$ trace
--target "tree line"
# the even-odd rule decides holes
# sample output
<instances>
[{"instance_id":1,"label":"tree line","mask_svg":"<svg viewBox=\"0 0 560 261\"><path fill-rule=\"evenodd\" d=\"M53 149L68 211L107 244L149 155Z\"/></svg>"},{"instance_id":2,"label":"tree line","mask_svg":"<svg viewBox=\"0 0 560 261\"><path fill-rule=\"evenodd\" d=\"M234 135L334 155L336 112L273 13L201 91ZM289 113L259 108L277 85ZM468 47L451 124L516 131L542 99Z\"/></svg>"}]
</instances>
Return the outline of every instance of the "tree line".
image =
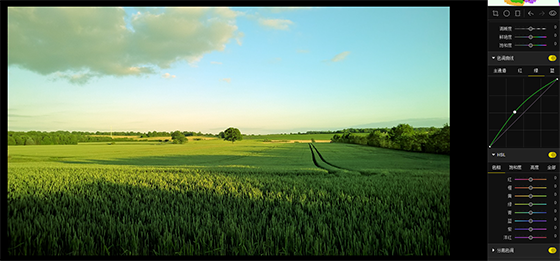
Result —
<instances>
[{"instance_id":1,"label":"tree line","mask_svg":"<svg viewBox=\"0 0 560 261\"><path fill-rule=\"evenodd\" d=\"M387 128L347 128L345 129L333 131L308 131L305 133L299 133L299 132L296 134L337 134L358 133L371 133L377 131L384 133L388 132L391 129ZM432 132L436 130L438 128L434 127L413 127L414 132L415 131L422 132Z\"/></svg>"},{"instance_id":2,"label":"tree line","mask_svg":"<svg viewBox=\"0 0 560 261\"><path fill-rule=\"evenodd\" d=\"M167 137L172 136L174 135L172 134L176 132L168 132L163 131L163 132L152 131L152 132L143 133L139 135L141 137L139 138L154 137ZM217 137L217 135L209 133L196 132L192 131L183 131L181 132L185 137L192 136L200 136ZM114 132L113 135L115 135Z\"/></svg>"},{"instance_id":3,"label":"tree line","mask_svg":"<svg viewBox=\"0 0 560 261\"><path fill-rule=\"evenodd\" d=\"M124 141L129 141L134 140L132 136L141 136L139 138L158 137L168 137L172 136L172 140L181 143L185 142L182 138L178 138L177 132L179 132L183 137L190 136L207 136L216 137L219 135L209 134L204 134L200 132L186 131L165 132L151 131L145 133L129 131L130 132L113 132L112 135L119 136L131 136L130 138L123 137L119 138L103 137L95 137L90 135L110 135L111 132L103 132L67 131L54 131L56 132L36 131L21 132L15 131L8 131L8 145L55 145L78 144L78 142L101 142Z\"/></svg>"},{"instance_id":4,"label":"tree line","mask_svg":"<svg viewBox=\"0 0 560 261\"><path fill-rule=\"evenodd\" d=\"M450 154L450 128L447 123L441 128L429 127L431 128L414 128L407 124L401 124L390 129L385 128L372 130L367 136L361 136L353 134L349 132L340 135L336 134L331 138L331 142L351 143L386 148L397 149L401 150L445 154Z\"/></svg>"},{"instance_id":5,"label":"tree line","mask_svg":"<svg viewBox=\"0 0 560 261\"><path fill-rule=\"evenodd\" d=\"M120 132L114 131L116 132L112 132L112 135L119 136L139 136L140 138L157 137L170 137L175 132L157 131L149 131L145 133L141 132L135 132L131 131L125 132ZM207 133L198 132L190 131L183 131L180 133L183 133L185 137L186 136L206 136L215 137L218 135ZM85 135L111 135L111 132L102 132L99 131L95 132L79 132Z\"/></svg>"},{"instance_id":6,"label":"tree line","mask_svg":"<svg viewBox=\"0 0 560 261\"><path fill-rule=\"evenodd\" d=\"M31 131L27 132L20 132L8 131L8 145L57 145L74 144L78 144L78 142L93 142L108 141L112 141L116 140L109 137L94 137L88 136L79 132L60 131L52 132ZM127 139L118 139L121 140L129 140Z\"/></svg>"}]
</instances>

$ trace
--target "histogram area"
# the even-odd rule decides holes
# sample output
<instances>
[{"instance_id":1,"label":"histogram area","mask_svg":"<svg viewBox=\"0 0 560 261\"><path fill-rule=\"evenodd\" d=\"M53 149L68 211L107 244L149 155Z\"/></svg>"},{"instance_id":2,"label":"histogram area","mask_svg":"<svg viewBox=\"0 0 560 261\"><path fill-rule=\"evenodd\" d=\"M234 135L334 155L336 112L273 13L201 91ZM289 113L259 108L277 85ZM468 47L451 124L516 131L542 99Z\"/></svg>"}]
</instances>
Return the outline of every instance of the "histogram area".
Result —
<instances>
[{"instance_id":1,"label":"histogram area","mask_svg":"<svg viewBox=\"0 0 560 261\"><path fill-rule=\"evenodd\" d=\"M559 138L560 104L558 79L554 77L522 78L506 78L490 77L488 85L488 102L487 106L488 114L488 147L493 148L544 148L559 147Z\"/></svg>"}]
</instances>

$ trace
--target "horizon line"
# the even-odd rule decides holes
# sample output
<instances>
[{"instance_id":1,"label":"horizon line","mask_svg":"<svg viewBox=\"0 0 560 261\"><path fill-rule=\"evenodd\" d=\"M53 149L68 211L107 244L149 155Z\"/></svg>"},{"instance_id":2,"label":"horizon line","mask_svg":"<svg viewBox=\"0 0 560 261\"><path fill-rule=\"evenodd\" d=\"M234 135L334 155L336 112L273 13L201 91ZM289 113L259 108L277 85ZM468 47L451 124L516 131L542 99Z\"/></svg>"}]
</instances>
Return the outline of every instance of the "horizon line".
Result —
<instances>
[{"instance_id":1,"label":"horizon line","mask_svg":"<svg viewBox=\"0 0 560 261\"><path fill-rule=\"evenodd\" d=\"M350 129L389 129L397 125L389 127L354 127L340 128L334 129L308 130L304 132L300 131L280 131L272 133L257 134L255 133L241 133L244 135L263 135L286 134L307 134L307 132L333 132L342 131ZM38 130L6 130L9 132L56 132L60 131L67 132L86 132L90 133L101 132L112 132L108 130L106 131L97 130L93 131L89 130ZM129 130L115 130L113 129L112 133L117 132L133 132L146 133L155 131L156 132L173 132L178 130L169 131L167 130L151 130L147 131ZM178 131L185 132L193 132L197 133L199 132L204 135L209 134L218 136L219 132L214 134L214 133L198 131L182 130ZM442 128L446 123L449 127L451 125L447 122L440 127L434 126L413 126L409 124L412 128L429 128L433 127L438 128ZM401 124L408 124L406 123L399 123Z\"/></svg>"}]
</instances>

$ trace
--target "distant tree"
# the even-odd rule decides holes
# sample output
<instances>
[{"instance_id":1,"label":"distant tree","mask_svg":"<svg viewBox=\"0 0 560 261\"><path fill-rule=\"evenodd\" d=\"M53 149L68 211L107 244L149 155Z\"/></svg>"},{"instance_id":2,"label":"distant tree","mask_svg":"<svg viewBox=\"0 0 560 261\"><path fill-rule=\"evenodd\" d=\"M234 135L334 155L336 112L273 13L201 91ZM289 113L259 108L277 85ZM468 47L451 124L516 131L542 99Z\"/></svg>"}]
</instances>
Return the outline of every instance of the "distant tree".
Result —
<instances>
[{"instance_id":1,"label":"distant tree","mask_svg":"<svg viewBox=\"0 0 560 261\"><path fill-rule=\"evenodd\" d=\"M446 123L440 130L436 132L431 134L428 139L428 141L426 145L427 146L426 150L429 152L445 154L450 154L450 126Z\"/></svg>"},{"instance_id":2,"label":"distant tree","mask_svg":"<svg viewBox=\"0 0 560 261\"><path fill-rule=\"evenodd\" d=\"M391 130L389 132L389 138L394 141L396 141L400 138L407 135L411 135L413 133L413 129L410 125L406 124L399 124L398 126L391 128Z\"/></svg>"},{"instance_id":3,"label":"distant tree","mask_svg":"<svg viewBox=\"0 0 560 261\"><path fill-rule=\"evenodd\" d=\"M380 147L382 147L382 145L381 145L385 139L387 135L386 135L379 130L377 130L375 131L370 133L367 137L367 144L371 146Z\"/></svg>"},{"instance_id":4,"label":"distant tree","mask_svg":"<svg viewBox=\"0 0 560 261\"><path fill-rule=\"evenodd\" d=\"M231 141L233 145L233 143L238 140L242 140L243 138L239 129L231 127L224 131L224 140L229 141Z\"/></svg>"},{"instance_id":5,"label":"distant tree","mask_svg":"<svg viewBox=\"0 0 560 261\"><path fill-rule=\"evenodd\" d=\"M340 135L336 134L331 138L331 143L334 142L339 142L339 141L341 137Z\"/></svg>"},{"instance_id":6,"label":"distant tree","mask_svg":"<svg viewBox=\"0 0 560 261\"><path fill-rule=\"evenodd\" d=\"M70 143L68 144L72 144L77 145L78 143L78 136L76 135L70 135L70 140L69 138Z\"/></svg>"},{"instance_id":7,"label":"distant tree","mask_svg":"<svg viewBox=\"0 0 560 261\"><path fill-rule=\"evenodd\" d=\"M427 131L429 133L433 133L439 130L435 127L433 126L432 126L428 128Z\"/></svg>"},{"instance_id":8,"label":"distant tree","mask_svg":"<svg viewBox=\"0 0 560 261\"><path fill-rule=\"evenodd\" d=\"M18 135L19 136L15 136L14 138L16 142L16 145L24 145L25 141L22 137Z\"/></svg>"},{"instance_id":9,"label":"distant tree","mask_svg":"<svg viewBox=\"0 0 560 261\"><path fill-rule=\"evenodd\" d=\"M225 137L225 135L223 131L221 131L218 135L218 137L224 139Z\"/></svg>"},{"instance_id":10,"label":"distant tree","mask_svg":"<svg viewBox=\"0 0 560 261\"><path fill-rule=\"evenodd\" d=\"M52 137L53 144L56 144L54 145L60 144L60 139L58 135L54 134L50 137Z\"/></svg>"},{"instance_id":11,"label":"distant tree","mask_svg":"<svg viewBox=\"0 0 560 261\"><path fill-rule=\"evenodd\" d=\"M35 145L35 141L31 138L30 137L26 139L25 144L26 145Z\"/></svg>"},{"instance_id":12,"label":"distant tree","mask_svg":"<svg viewBox=\"0 0 560 261\"><path fill-rule=\"evenodd\" d=\"M16 141L15 140L12 136L8 136L8 145L16 145Z\"/></svg>"},{"instance_id":13,"label":"distant tree","mask_svg":"<svg viewBox=\"0 0 560 261\"><path fill-rule=\"evenodd\" d=\"M410 125L406 124L400 124L395 127L391 128L391 129L388 134L390 140L395 143L396 147L395 148L399 149L410 150L411 146L411 136L413 135L414 131L412 127Z\"/></svg>"},{"instance_id":14,"label":"distant tree","mask_svg":"<svg viewBox=\"0 0 560 261\"><path fill-rule=\"evenodd\" d=\"M188 141L183 133L177 130L171 134L172 139L174 144L182 144L187 142Z\"/></svg>"},{"instance_id":15,"label":"distant tree","mask_svg":"<svg viewBox=\"0 0 560 261\"><path fill-rule=\"evenodd\" d=\"M53 144L52 139L48 136L44 136L42 139L42 140L41 144L44 145L51 145Z\"/></svg>"}]
</instances>

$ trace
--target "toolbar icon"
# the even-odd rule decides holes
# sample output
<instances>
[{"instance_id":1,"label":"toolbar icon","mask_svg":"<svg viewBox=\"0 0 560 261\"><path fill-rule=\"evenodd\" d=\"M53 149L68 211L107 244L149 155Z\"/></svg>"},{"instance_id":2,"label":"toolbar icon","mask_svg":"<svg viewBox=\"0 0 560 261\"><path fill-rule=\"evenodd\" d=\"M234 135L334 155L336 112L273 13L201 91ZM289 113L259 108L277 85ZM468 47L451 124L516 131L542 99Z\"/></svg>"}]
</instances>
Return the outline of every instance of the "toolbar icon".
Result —
<instances>
[{"instance_id":1,"label":"toolbar icon","mask_svg":"<svg viewBox=\"0 0 560 261\"><path fill-rule=\"evenodd\" d=\"M520 17L521 15L521 11L519 10L515 10L515 15L516 17Z\"/></svg>"},{"instance_id":2,"label":"toolbar icon","mask_svg":"<svg viewBox=\"0 0 560 261\"><path fill-rule=\"evenodd\" d=\"M504 11L503 13L504 17L509 17L510 13L510 11L508 10L504 10Z\"/></svg>"},{"instance_id":3,"label":"toolbar icon","mask_svg":"<svg viewBox=\"0 0 560 261\"><path fill-rule=\"evenodd\" d=\"M497 10L493 10L492 13L494 17L498 17L499 15L498 11Z\"/></svg>"}]
</instances>

